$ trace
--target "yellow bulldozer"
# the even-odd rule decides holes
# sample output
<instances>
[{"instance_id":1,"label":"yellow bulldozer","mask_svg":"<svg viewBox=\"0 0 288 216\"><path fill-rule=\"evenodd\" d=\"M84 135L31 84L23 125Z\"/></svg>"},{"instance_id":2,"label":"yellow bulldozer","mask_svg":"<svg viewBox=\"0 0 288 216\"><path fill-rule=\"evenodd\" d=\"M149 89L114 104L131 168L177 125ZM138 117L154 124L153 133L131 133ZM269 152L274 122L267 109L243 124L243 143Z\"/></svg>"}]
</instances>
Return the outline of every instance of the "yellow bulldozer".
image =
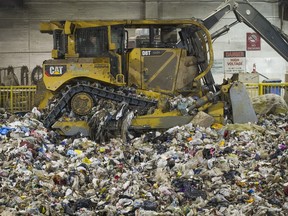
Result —
<instances>
[{"instance_id":1,"label":"yellow bulldozer","mask_svg":"<svg viewBox=\"0 0 288 216\"><path fill-rule=\"evenodd\" d=\"M231 11L235 13L238 22L244 22L256 31L283 56L287 58L287 42L273 26L246 1L227 1L204 20L191 19L169 20L125 20L53 21L41 23L40 32L53 35L54 46L52 52L52 59L43 62L43 79L46 91L41 95L43 99L38 107L46 112L43 122L45 126L54 128L69 136L78 134L94 136L101 135L104 131L123 131L128 129L165 129L178 125L183 125L189 123L199 111L204 111L214 117L216 122L224 123L228 121L241 123L246 122L255 122L257 119L244 85L238 82L226 82L221 85L215 85L211 70L213 63L213 53L212 40L227 31L235 22L211 34L208 30L227 13ZM271 37L279 39L275 44L270 42ZM258 22L263 24L259 27L255 27Z\"/></svg>"}]
</instances>

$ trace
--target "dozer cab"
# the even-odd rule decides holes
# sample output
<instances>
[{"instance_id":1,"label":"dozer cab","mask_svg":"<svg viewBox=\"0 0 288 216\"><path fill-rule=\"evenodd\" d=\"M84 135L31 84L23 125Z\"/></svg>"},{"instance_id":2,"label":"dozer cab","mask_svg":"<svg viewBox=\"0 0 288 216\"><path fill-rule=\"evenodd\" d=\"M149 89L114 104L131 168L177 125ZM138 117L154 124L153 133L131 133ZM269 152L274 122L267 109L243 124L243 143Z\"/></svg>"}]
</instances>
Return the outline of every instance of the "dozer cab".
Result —
<instances>
[{"instance_id":1,"label":"dozer cab","mask_svg":"<svg viewBox=\"0 0 288 216\"><path fill-rule=\"evenodd\" d=\"M235 123L256 122L257 119L244 85L238 82L227 82L220 86L215 85L211 70L213 63L213 50L211 36L208 30L229 10L236 9L227 3L203 21L192 19L170 20L135 20L101 21L54 21L41 23L41 32L53 34L54 47L52 51L52 59L43 62L43 80L47 90L43 95L43 99L39 105L40 109L46 110L46 114L43 120L45 126L57 129L63 134L69 136L78 134L94 136L99 135L103 132L99 127L109 130L123 130L123 128L140 129L166 129L178 125L183 125L189 123L200 109L214 117L216 122L224 123L230 121ZM215 33L213 37L217 37L227 29L227 27ZM247 1L243 6L251 6ZM89 40L93 37L94 45ZM126 127L122 126L126 121Z\"/></svg>"}]
</instances>

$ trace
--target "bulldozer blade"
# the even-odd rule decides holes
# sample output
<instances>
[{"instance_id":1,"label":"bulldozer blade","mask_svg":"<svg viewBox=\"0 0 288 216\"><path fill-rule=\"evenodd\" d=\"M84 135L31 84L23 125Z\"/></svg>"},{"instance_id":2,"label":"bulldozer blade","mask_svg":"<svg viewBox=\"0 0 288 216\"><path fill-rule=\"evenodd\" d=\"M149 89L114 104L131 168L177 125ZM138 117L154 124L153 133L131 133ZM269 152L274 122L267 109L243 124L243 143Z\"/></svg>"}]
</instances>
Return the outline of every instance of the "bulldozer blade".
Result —
<instances>
[{"instance_id":1,"label":"bulldozer blade","mask_svg":"<svg viewBox=\"0 0 288 216\"><path fill-rule=\"evenodd\" d=\"M239 82L237 82L233 84L232 85L229 91L230 91L230 99L232 107L233 119L233 123L247 123L249 122L254 123L258 121L255 111L252 105L251 101L247 92L244 84Z\"/></svg>"}]
</instances>

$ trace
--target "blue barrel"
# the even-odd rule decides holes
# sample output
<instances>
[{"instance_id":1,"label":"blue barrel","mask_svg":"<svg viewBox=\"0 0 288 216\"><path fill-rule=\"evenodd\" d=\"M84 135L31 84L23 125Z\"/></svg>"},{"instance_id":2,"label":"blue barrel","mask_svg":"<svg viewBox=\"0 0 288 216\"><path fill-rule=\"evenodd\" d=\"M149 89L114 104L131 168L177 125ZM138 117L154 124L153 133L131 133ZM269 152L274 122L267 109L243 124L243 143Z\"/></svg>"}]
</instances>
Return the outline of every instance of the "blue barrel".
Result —
<instances>
[{"instance_id":1,"label":"blue barrel","mask_svg":"<svg viewBox=\"0 0 288 216\"><path fill-rule=\"evenodd\" d=\"M275 86L264 86L263 91L264 89L264 94L270 94L270 93L274 94L281 95L281 87ZM262 81L264 82L262 83L280 83L283 81L279 79L267 79Z\"/></svg>"}]
</instances>

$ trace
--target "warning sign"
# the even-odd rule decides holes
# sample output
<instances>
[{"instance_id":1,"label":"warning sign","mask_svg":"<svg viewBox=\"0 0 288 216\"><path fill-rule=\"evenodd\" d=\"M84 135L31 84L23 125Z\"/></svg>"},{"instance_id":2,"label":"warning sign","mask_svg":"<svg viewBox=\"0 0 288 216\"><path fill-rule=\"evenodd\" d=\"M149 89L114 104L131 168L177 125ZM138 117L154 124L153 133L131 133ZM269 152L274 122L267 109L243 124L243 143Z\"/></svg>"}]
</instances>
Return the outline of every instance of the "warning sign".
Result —
<instances>
[{"instance_id":1,"label":"warning sign","mask_svg":"<svg viewBox=\"0 0 288 216\"><path fill-rule=\"evenodd\" d=\"M246 55L245 51L224 51L224 69L225 73L236 73L245 72L246 68Z\"/></svg>"},{"instance_id":2,"label":"warning sign","mask_svg":"<svg viewBox=\"0 0 288 216\"><path fill-rule=\"evenodd\" d=\"M247 33L246 36L246 48L248 51L255 50L261 50L261 38L259 34L257 33Z\"/></svg>"}]
</instances>

